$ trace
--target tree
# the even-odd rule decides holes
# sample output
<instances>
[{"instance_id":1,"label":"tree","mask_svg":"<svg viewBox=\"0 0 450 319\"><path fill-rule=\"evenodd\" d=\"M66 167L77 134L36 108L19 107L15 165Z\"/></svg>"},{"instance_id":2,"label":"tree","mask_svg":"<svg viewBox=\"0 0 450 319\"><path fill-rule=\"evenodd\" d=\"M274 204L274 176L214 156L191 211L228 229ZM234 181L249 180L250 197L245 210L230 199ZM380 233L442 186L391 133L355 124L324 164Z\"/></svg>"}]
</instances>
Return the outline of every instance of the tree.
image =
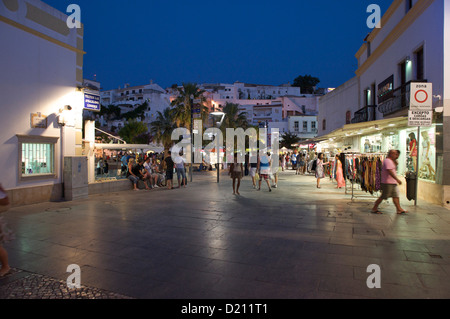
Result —
<instances>
[{"instance_id":1,"label":"tree","mask_svg":"<svg viewBox=\"0 0 450 319\"><path fill-rule=\"evenodd\" d=\"M168 107L161 113L159 110L157 113L156 120L150 123L151 126L150 131L152 135L158 143L162 143L166 149L170 149L174 142L171 138L172 133L176 126L174 119L174 114L173 109Z\"/></svg>"},{"instance_id":2,"label":"tree","mask_svg":"<svg viewBox=\"0 0 450 319\"><path fill-rule=\"evenodd\" d=\"M208 117L208 108L203 104L207 101L203 94L205 91L200 89L195 83L183 83L183 87L177 88L177 97L172 101L173 113L173 118L176 123L178 127L183 127L190 128L191 120L191 111L192 107L191 102L191 95L193 98L193 100L200 100L200 112L203 123L205 123Z\"/></svg>"},{"instance_id":3,"label":"tree","mask_svg":"<svg viewBox=\"0 0 450 319\"><path fill-rule=\"evenodd\" d=\"M292 87L300 87L301 89L301 93L308 94L313 94L315 90L316 85L320 82L319 78L315 77L313 77L310 75L303 75L305 76L300 75L295 79L293 84Z\"/></svg>"},{"instance_id":4,"label":"tree","mask_svg":"<svg viewBox=\"0 0 450 319\"><path fill-rule=\"evenodd\" d=\"M292 134L292 133L287 132L281 135L280 136L280 144L281 148L285 147L289 149L291 149L292 145L298 143L301 139L296 134Z\"/></svg>"},{"instance_id":5,"label":"tree","mask_svg":"<svg viewBox=\"0 0 450 319\"><path fill-rule=\"evenodd\" d=\"M145 118L145 112L148 108L148 103L146 100L145 102L137 107L133 110L123 114L121 117L126 119L127 120L140 118L142 120L146 119Z\"/></svg>"},{"instance_id":6,"label":"tree","mask_svg":"<svg viewBox=\"0 0 450 319\"><path fill-rule=\"evenodd\" d=\"M146 125L142 122L139 122L133 119L132 119L121 129L119 131L119 136L123 139L128 143L134 144L137 143L142 143L146 144L142 140L142 134L143 134L147 133L148 129ZM147 142L148 144L148 139Z\"/></svg>"},{"instance_id":7,"label":"tree","mask_svg":"<svg viewBox=\"0 0 450 319\"><path fill-rule=\"evenodd\" d=\"M98 115L101 116L103 115L105 120L110 121L108 120L112 120L119 119L121 115L121 110L119 106L111 105L107 105L109 106L102 106Z\"/></svg>"},{"instance_id":8,"label":"tree","mask_svg":"<svg viewBox=\"0 0 450 319\"><path fill-rule=\"evenodd\" d=\"M224 120L221 126L221 129L226 130L226 128L242 128L245 130L249 127L249 123L247 119L247 112L241 112L239 109L239 104L231 103L227 102L225 106L223 107L223 111L225 114Z\"/></svg>"}]
</instances>

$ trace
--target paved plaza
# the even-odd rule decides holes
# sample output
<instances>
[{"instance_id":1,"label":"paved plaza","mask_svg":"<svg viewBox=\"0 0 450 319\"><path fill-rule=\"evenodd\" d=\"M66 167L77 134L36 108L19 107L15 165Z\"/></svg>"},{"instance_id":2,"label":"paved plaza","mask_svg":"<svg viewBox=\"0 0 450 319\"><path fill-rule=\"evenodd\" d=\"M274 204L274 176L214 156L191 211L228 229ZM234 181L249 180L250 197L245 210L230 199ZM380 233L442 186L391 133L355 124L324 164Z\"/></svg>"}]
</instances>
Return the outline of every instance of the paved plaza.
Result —
<instances>
[{"instance_id":1,"label":"paved plaza","mask_svg":"<svg viewBox=\"0 0 450 319\"><path fill-rule=\"evenodd\" d=\"M180 299L243 299L428 298L450 298L450 211L421 201L417 208L403 197L401 206L410 211L408 215L396 215L393 203L383 203L380 207L384 215L371 214L370 210L376 197L356 190L354 199L328 179L323 180L321 189L316 189L314 176L297 175L291 170L280 173L279 187L269 192L263 181L261 192L252 189L250 177L244 177L239 196L232 195L231 180L225 173L217 185L215 172L197 173L187 187L173 190L129 191L90 196L87 200L45 203L9 209L4 215L17 238L6 245L13 271L0 280L0 298L93 298ZM74 290L67 287L67 267L72 264L80 265L82 287ZM381 288L367 288L368 266L374 264L380 267Z\"/></svg>"}]
</instances>

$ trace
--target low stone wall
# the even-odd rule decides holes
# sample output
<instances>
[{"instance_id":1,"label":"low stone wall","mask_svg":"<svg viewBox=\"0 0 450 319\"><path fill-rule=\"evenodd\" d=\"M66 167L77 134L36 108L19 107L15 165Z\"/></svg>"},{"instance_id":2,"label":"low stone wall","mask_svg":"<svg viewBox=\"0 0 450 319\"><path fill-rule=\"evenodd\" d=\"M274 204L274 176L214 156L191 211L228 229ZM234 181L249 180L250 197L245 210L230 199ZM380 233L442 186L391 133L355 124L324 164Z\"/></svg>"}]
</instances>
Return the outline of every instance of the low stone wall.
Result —
<instances>
[{"instance_id":1,"label":"low stone wall","mask_svg":"<svg viewBox=\"0 0 450 319\"><path fill-rule=\"evenodd\" d=\"M38 186L32 187L28 187L13 189L7 191L10 201L11 207L20 206L52 201L57 201L61 200L62 196L62 189L61 184L53 184L51 185Z\"/></svg>"},{"instance_id":2,"label":"low stone wall","mask_svg":"<svg viewBox=\"0 0 450 319\"><path fill-rule=\"evenodd\" d=\"M131 181L127 179L123 179L125 180L114 180L106 181L91 183L88 185L89 191L89 195L108 193L114 192L121 191L131 190L133 187Z\"/></svg>"}]
</instances>

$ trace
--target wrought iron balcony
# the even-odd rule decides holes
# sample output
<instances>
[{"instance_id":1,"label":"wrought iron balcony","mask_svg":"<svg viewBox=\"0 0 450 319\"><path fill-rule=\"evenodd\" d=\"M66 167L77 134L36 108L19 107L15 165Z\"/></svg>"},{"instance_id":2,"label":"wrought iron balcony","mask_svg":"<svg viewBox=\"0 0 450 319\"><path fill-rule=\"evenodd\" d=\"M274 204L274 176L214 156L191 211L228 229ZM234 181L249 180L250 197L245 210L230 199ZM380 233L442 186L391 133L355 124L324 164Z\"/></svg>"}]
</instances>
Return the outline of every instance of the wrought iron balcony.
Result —
<instances>
[{"instance_id":1,"label":"wrought iron balcony","mask_svg":"<svg viewBox=\"0 0 450 319\"><path fill-rule=\"evenodd\" d=\"M392 92L392 97L383 102L378 104L378 110L385 116L404 109L408 109L410 105L410 90L411 82L418 83L427 83L427 80L422 80L420 81L410 81L399 87Z\"/></svg>"},{"instance_id":2,"label":"wrought iron balcony","mask_svg":"<svg viewBox=\"0 0 450 319\"><path fill-rule=\"evenodd\" d=\"M352 124L364 122L372 121L376 120L376 109L377 105L369 105L355 112L354 117L351 121Z\"/></svg>"}]
</instances>

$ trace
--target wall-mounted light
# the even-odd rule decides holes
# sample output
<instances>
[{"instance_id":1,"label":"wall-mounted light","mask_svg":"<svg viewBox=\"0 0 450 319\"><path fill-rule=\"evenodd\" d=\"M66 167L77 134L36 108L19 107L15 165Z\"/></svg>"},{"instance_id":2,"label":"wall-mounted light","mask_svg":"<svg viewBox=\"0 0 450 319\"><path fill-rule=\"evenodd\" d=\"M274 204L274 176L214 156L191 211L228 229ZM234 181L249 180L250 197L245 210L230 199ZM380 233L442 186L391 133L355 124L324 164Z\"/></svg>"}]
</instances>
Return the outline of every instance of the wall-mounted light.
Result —
<instances>
[{"instance_id":1,"label":"wall-mounted light","mask_svg":"<svg viewBox=\"0 0 450 319\"><path fill-rule=\"evenodd\" d=\"M412 62L411 61L411 60L410 56L407 56L406 59L406 63Z\"/></svg>"},{"instance_id":2,"label":"wall-mounted light","mask_svg":"<svg viewBox=\"0 0 450 319\"><path fill-rule=\"evenodd\" d=\"M72 107L69 105L65 105L65 106L59 109L58 124L62 126L66 125L67 120L66 122L67 112L68 112L72 110Z\"/></svg>"}]
</instances>

